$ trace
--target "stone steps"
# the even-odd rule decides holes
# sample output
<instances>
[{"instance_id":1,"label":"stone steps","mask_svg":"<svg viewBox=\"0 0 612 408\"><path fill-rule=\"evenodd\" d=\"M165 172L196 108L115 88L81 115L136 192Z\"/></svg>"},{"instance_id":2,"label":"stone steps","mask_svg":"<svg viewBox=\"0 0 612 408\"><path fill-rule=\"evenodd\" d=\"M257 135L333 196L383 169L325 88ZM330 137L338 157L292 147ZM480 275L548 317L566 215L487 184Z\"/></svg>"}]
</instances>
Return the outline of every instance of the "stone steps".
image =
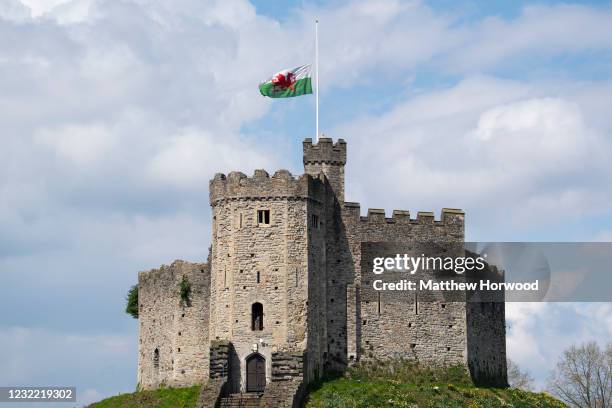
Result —
<instances>
[{"instance_id":1,"label":"stone steps","mask_svg":"<svg viewBox=\"0 0 612 408\"><path fill-rule=\"evenodd\" d=\"M220 408L260 408L260 402L261 394L253 393L247 393L245 394L232 394L228 397L221 399Z\"/></svg>"}]
</instances>

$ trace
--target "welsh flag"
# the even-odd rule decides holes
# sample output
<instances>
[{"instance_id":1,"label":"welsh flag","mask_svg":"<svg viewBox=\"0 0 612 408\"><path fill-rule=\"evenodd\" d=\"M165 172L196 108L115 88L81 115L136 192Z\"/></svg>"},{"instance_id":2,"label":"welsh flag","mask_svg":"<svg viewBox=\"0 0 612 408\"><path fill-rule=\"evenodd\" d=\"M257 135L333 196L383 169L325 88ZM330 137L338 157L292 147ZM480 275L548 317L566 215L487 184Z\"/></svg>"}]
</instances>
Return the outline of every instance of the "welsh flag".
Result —
<instances>
[{"instance_id":1,"label":"welsh flag","mask_svg":"<svg viewBox=\"0 0 612 408\"><path fill-rule=\"evenodd\" d=\"M312 94L311 71L311 65L304 65L293 69L281 71L272 76L269 80L262 82L259 86L260 93L264 96L275 98L282 98L298 96L308 94Z\"/></svg>"}]
</instances>

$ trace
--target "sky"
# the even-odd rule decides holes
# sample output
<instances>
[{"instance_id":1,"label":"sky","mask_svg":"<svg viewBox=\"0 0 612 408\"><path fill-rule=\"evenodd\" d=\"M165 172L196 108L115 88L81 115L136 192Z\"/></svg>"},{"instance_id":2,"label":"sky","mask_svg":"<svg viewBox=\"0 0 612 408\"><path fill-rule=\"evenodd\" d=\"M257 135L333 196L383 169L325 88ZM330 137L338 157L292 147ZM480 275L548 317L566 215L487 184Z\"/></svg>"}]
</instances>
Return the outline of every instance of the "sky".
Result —
<instances>
[{"instance_id":1,"label":"sky","mask_svg":"<svg viewBox=\"0 0 612 408\"><path fill-rule=\"evenodd\" d=\"M217 172L288 169L294 174L301 174L301 140L314 135L314 97L269 100L258 94L257 84L279 70L313 62L314 18L319 18L321 131L327 136L348 141L346 200L360 202L364 214L368 207L440 213L442 207L465 209L467 241L612 241L612 114L612 4L608 2L502 1L359 1L47 0L0 0L0 381L0 385L77 385L80 405L136 388L137 322L123 313L125 294L140 272L179 259L198 262L206 259L210 238L209 179ZM572 342L612 339L612 306L608 304L537 304L507 304L509 357L532 373L542 388L557 357Z\"/></svg>"}]
</instances>

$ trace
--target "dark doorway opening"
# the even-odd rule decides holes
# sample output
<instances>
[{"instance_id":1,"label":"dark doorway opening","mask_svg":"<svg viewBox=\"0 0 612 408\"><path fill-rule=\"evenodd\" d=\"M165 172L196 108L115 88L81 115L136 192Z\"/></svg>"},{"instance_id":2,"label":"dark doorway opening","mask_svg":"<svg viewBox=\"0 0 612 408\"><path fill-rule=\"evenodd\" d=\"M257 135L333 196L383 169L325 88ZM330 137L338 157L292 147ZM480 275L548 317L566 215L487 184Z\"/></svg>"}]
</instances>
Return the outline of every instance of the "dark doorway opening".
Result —
<instances>
[{"instance_id":1,"label":"dark doorway opening","mask_svg":"<svg viewBox=\"0 0 612 408\"><path fill-rule=\"evenodd\" d=\"M247 377L247 392L257 392L259 393L264 391L266 383L266 379L265 358L259 354L253 354L248 358L246 363Z\"/></svg>"}]
</instances>

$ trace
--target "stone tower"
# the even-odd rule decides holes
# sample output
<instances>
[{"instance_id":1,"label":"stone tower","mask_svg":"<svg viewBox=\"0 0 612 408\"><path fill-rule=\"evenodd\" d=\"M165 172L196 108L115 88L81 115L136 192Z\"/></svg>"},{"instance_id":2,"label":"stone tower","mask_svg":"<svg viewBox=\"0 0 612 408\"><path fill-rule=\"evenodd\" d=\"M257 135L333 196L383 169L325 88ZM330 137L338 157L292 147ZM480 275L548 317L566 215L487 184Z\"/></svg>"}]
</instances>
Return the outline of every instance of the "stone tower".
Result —
<instances>
[{"instance_id":1,"label":"stone tower","mask_svg":"<svg viewBox=\"0 0 612 408\"><path fill-rule=\"evenodd\" d=\"M320 301L308 301L320 296L319 277L323 272L319 264L321 260L311 255L320 252L319 246L324 244L318 218L331 190L323 180L306 174L296 179L284 169L271 176L263 170L256 170L252 178L236 171L227 175L217 174L210 184L210 202L213 214L213 233L211 259L210 324L210 340L228 340L233 347L230 368L231 389L236 392L254 391L272 381L274 356L287 355L302 359L305 350L309 350L305 376L313 376L320 365L321 348L325 341L319 319L314 317L322 314ZM247 368L259 364L259 371L265 373L265 382L256 378L250 378Z\"/></svg>"},{"instance_id":2,"label":"stone tower","mask_svg":"<svg viewBox=\"0 0 612 408\"><path fill-rule=\"evenodd\" d=\"M331 138L322 138L314 146L310 138L305 139L303 143L303 161L305 174L316 177L321 173L325 174L339 202L343 202L344 198L345 174L344 167L346 163L346 142L340 138L336 144L333 143Z\"/></svg>"},{"instance_id":3,"label":"stone tower","mask_svg":"<svg viewBox=\"0 0 612 408\"><path fill-rule=\"evenodd\" d=\"M271 176L264 170L257 170L249 177L242 173L216 174L209 184L209 195L212 212L212 244L207 264L194 264L178 261L169 266L139 274L140 343L139 352L139 383L142 388L155 388L161 385L181 386L203 384L198 407L212 407L230 394L245 393L256 397L253 407L298 407L307 384L329 371L343 370L355 362L373 359L411 359L434 365L465 364L477 384L506 386L505 339L505 318L503 304L467 304L463 302L427 302L408 296L403 303L393 302L386 293L371 294L369 279L362 277L362 246L368 243L391 243L416 244L423 242L463 243L465 214L460 210L444 208L438 220L432 212L419 212L413 219L407 210L394 210L389 218L382 209L368 209L366 216L361 215L360 204L345 201L345 166L347 158L347 143L321 137L315 145L310 138L303 141L304 174L296 178L286 170L278 170ZM179 285L188 280L193 288L189 303L181 299Z\"/></svg>"}]
</instances>

